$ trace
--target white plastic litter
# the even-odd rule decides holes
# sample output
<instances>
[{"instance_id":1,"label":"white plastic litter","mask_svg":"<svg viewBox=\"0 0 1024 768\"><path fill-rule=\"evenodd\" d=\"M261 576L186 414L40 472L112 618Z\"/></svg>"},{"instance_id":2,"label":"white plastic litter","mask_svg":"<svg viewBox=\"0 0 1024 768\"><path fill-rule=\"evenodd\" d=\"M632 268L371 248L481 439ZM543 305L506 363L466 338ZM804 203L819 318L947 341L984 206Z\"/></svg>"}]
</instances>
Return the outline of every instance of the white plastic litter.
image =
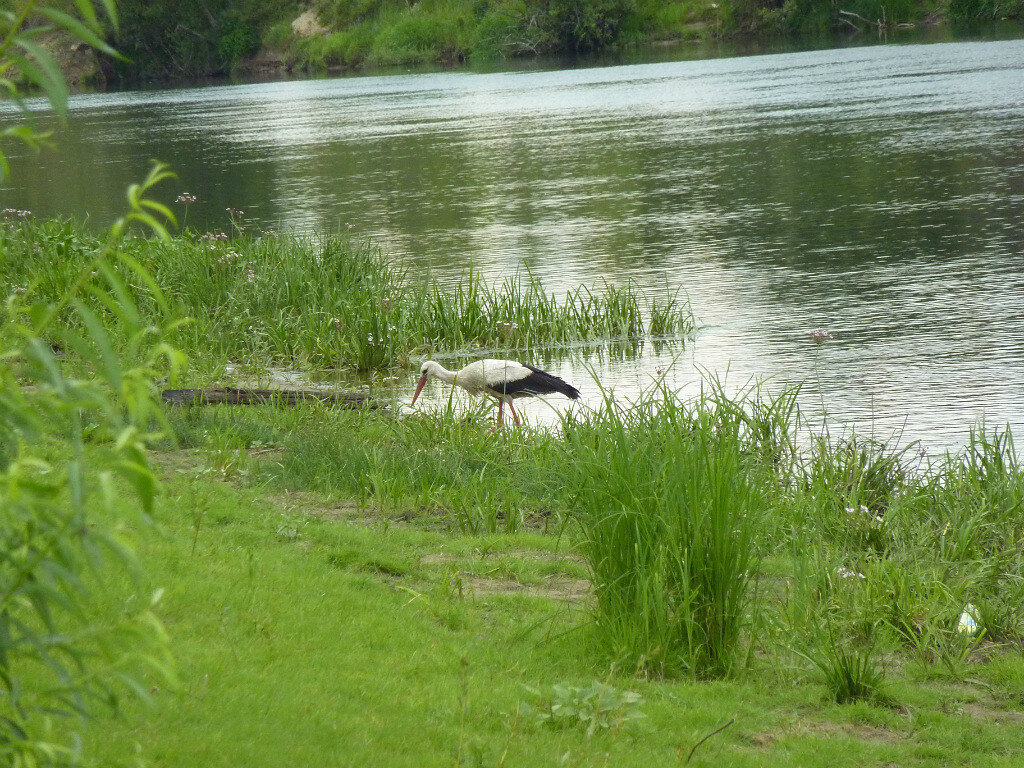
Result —
<instances>
[{"instance_id":1,"label":"white plastic litter","mask_svg":"<svg viewBox=\"0 0 1024 768\"><path fill-rule=\"evenodd\" d=\"M959 618L957 629L960 632L965 632L974 635L979 629L979 623L977 608L972 604L968 603L964 608Z\"/></svg>"}]
</instances>

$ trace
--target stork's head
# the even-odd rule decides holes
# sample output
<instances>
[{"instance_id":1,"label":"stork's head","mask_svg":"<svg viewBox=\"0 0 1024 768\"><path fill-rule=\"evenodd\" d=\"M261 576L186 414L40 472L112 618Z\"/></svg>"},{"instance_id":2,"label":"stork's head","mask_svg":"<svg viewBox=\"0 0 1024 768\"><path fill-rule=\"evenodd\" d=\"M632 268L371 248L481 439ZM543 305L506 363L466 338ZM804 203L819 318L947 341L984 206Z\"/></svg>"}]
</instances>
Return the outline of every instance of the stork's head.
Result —
<instances>
[{"instance_id":1,"label":"stork's head","mask_svg":"<svg viewBox=\"0 0 1024 768\"><path fill-rule=\"evenodd\" d=\"M411 405L414 405L416 401L433 370L437 364L429 360L423 363L420 370L420 376Z\"/></svg>"}]
</instances>

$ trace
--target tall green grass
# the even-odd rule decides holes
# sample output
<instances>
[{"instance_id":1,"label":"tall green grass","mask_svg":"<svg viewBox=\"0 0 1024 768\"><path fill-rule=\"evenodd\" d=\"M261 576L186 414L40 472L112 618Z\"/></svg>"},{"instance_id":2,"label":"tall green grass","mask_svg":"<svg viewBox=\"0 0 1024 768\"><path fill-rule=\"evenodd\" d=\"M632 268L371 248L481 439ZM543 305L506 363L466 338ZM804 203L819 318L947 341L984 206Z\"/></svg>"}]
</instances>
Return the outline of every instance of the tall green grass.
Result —
<instances>
[{"instance_id":1,"label":"tall green grass","mask_svg":"<svg viewBox=\"0 0 1024 768\"><path fill-rule=\"evenodd\" d=\"M762 664L786 665L823 683L829 697L840 702L884 699L893 669L911 668L928 677L963 678L980 641L1020 645L1024 623L1024 477L1008 431L975 429L963 449L924 460L917 450L858 439L797 438L796 390L772 393L754 386L733 394L711 380L697 396L686 400L662 386L626 403L609 393L595 410L575 409L564 416L558 432L525 428L492 436L486 405L469 412L451 407L404 416L312 409L283 413L268 409L240 416L237 411L184 412L173 416L184 439L223 452L227 444L273 446L275 459L255 472L265 481L354 499L366 515L383 514L458 533L505 534L528 528L561 532L583 554L593 583L592 625L600 657L646 675L759 676ZM974 635L958 631L958 618L968 604L975 606L981 630Z\"/></svg>"},{"instance_id":2,"label":"tall green grass","mask_svg":"<svg viewBox=\"0 0 1024 768\"><path fill-rule=\"evenodd\" d=\"M122 251L149 269L177 313L192 320L180 330L176 342L200 364L216 370L229 360L261 366L278 365L325 368L350 367L364 372L403 365L410 355L478 348L505 350L589 340L636 340L652 330L659 334L682 333L694 327L690 310L673 296L651 305L633 286L607 286L598 292L582 287L560 296L547 292L530 273L511 277L498 287L487 286L478 273L470 272L450 290L428 281L413 281L370 243L342 236L310 238L275 236L226 238L188 233L163 244L137 238L122 245ZM67 222L0 224L0 281L43 301L53 301L83 266L95 240L80 228ZM140 286L135 286L142 311L154 311Z\"/></svg>"},{"instance_id":3,"label":"tall green grass","mask_svg":"<svg viewBox=\"0 0 1024 768\"><path fill-rule=\"evenodd\" d=\"M753 571L757 558L754 532L767 504L766 492L772 466L755 447L748 408L724 396L720 388L711 388L687 403L663 388L627 405L617 402L609 392L597 413L564 418L565 441L572 456L573 495L597 597L596 624L600 641L617 661L631 668L661 674L683 671L700 676L722 676L741 668L757 630L750 616Z\"/></svg>"}]
</instances>

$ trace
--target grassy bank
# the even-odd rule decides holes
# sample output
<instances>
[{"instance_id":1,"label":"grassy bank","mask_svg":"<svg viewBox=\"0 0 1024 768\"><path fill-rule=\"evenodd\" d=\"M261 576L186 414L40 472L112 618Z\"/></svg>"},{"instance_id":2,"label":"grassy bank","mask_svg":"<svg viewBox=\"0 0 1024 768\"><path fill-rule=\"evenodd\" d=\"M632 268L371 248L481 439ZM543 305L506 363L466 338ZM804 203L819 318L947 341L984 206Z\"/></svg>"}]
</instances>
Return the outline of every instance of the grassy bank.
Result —
<instances>
[{"instance_id":1,"label":"grassy bank","mask_svg":"<svg viewBox=\"0 0 1024 768\"><path fill-rule=\"evenodd\" d=\"M344 236L305 239L280 236L189 232L165 243L137 238L120 244L120 255L143 265L160 287L174 316L191 318L165 340L191 356L193 378L202 381L218 375L229 361L258 371L272 364L298 368L348 368L368 373L405 365L412 354L425 355L440 350L487 350L492 356L539 346L593 340L635 339L649 333L658 335L686 333L694 327L688 307L673 296L645 297L629 286L582 287L559 297L548 293L528 274L517 275L492 289L471 272L453 289L445 291L429 280L412 281L368 242ZM88 272L97 241L82 228L66 222L21 220L0 225L0 281L14 289L21 301L57 302L69 284ZM165 313L149 294L150 286L136 279L128 284L145 320ZM77 322L70 307L62 316L63 324Z\"/></svg>"},{"instance_id":2,"label":"grassy bank","mask_svg":"<svg viewBox=\"0 0 1024 768\"><path fill-rule=\"evenodd\" d=\"M562 438L530 429L489 436L484 416L453 420L450 413L407 416L314 409L200 409L170 414L181 445L155 455L165 486L156 529L142 532L141 550L152 584L167 587L163 615L176 646L182 687L156 691L156 709L134 708L121 720L97 723L86 740L98 756L118 760L139 749L156 764L271 765L294 760L332 765L677 765L695 748L691 765L1017 765L1024 754L1024 663L1021 589L1024 477L1006 436L976 433L964 451L925 462L918 454L857 441L821 441L805 452L794 451L791 394L728 399L710 384L705 395L687 403L660 391L627 409L610 400L599 411L565 421ZM956 631L967 602L981 627L976 635Z\"/></svg>"},{"instance_id":3,"label":"grassy bank","mask_svg":"<svg viewBox=\"0 0 1024 768\"><path fill-rule=\"evenodd\" d=\"M149 524L132 523L142 580L109 573L91 591L88 615L115 619L157 592L178 675L144 673L151 706L127 700L121 718L93 720L81 729L87 754L112 762L143 757L155 765L305 762L334 765L793 765L1017 765L1024 756L1024 472L1008 432L973 431L961 451L930 458L916 448L822 434L798 443L795 392L754 388L733 397L711 380L694 400L657 387L628 405L607 394L597 409L569 411L555 432L527 427L490 435L490 414L451 408L422 412L214 407L135 413L141 424L163 432L152 459L163 488ZM391 347L397 359L425 340L421 318L448 318L460 343L481 333L538 335L553 316L564 324L591 299L578 292L554 301L531 288L410 285L371 249L352 241L184 236L167 242L128 240L93 279L88 234L61 222L34 224L20 218L2 228L1 263L12 315L25 300L50 301L57 312L45 329L83 326L81 340L55 359L44 342L12 355L4 390L45 400L77 385L75 375L109 371L107 390L126 390L114 359L149 347L149 362L127 384L147 402L162 340L188 348L200 373L220 356L301 360L311 341L365 320L408 328ZM46 413L45 478L77 455L79 464L133 445L135 428L116 437L97 419L122 413L101 397ZM90 481L109 506L89 506L90 521L103 529L129 519L127 485L152 489L144 468ZM609 291L586 324L608 333L646 331L656 311ZM363 328L336 359L357 367ZM17 424L4 443L12 457L29 444ZM32 371L32 356L41 360L35 386L20 391L13 380ZM251 343L268 324L288 346ZM515 329L492 313L526 306ZM186 310L198 315L191 325L167 323ZM73 282L82 301L59 303Z\"/></svg>"},{"instance_id":4,"label":"grassy bank","mask_svg":"<svg viewBox=\"0 0 1024 768\"><path fill-rule=\"evenodd\" d=\"M218 372L226 359L382 369L439 344L554 343L686 330L690 318L670 297L648 306L630 289L549 297L527 278L492 290L470 277L451 290L409 281L365 244L345 240L186 234L174 240L119 239L120 222L103 248L84 229L7 210L0 231L0 478L0 755L10 765L371 765L526 766L569 765L1016 766L1023 756L1024 672L1022 601L1024 475L1008 433L974 431L963 451L927 461L911 449L825 435L797 449L795 393L754 390L730 398L713 381L691 402L658 388L626 407L609 393L598 409L565 415L557 433L527 428L491 435L481 413L330 410L326 407L169 409L159 402L157 379L191 353L195 378ZM146 193L165 175L158 166L129 196L132 219L163 233Z\"/></svg>"},{"instance_id":5,"label":"grassy bank","mask_svg":"<svg viewBox=\"0 0 1024 768\"><path fill-rule=\"evenodd\" d=\"M450 64L461 61L599 52L661 40L728 38L776 39L780 37L889 32L903 26L972 23L1024 18L1023 0L851 0L840 5L824 0L621 0L326 0L310 3L271 4L257 0L232 0L180 5L123 0L118 5L122 22L113 42L129 61L105 63L107 76L123 79L185 77L227 73L235 69L255 71L298 69L314 72L430 62Z\"/></svg>"}]
</instances>

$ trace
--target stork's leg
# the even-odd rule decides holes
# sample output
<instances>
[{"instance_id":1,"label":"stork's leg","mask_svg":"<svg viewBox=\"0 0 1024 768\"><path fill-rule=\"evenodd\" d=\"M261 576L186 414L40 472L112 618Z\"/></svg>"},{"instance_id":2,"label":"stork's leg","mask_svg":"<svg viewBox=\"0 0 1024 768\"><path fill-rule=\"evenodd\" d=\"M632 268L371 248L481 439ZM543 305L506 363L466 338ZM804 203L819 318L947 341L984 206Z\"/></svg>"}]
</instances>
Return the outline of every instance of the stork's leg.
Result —
<instances>
[{"instance_id":1,"label":"stork's leg","mask_svg":"<svg viewBox=\"0 0 1024 768\"><path fill-rule=\"evenodd\" d=\"M501 400L499 400L499 404L497 421L496 425L492 431L496 431L500 429L503 425L503 408L504 402Z\"/></svg>"},{"instance_id":2,"label":"stork's leg","mask_svg":"<svg viewBox=\"0 0 1024 768\"><path fill-rule=\"evenodd\" d=\"M510 410L513 416L515 425L520 426L521 424L520 419L516 411L512 402L510 400L509 404Z\"/></svg>"}]
</instances>

